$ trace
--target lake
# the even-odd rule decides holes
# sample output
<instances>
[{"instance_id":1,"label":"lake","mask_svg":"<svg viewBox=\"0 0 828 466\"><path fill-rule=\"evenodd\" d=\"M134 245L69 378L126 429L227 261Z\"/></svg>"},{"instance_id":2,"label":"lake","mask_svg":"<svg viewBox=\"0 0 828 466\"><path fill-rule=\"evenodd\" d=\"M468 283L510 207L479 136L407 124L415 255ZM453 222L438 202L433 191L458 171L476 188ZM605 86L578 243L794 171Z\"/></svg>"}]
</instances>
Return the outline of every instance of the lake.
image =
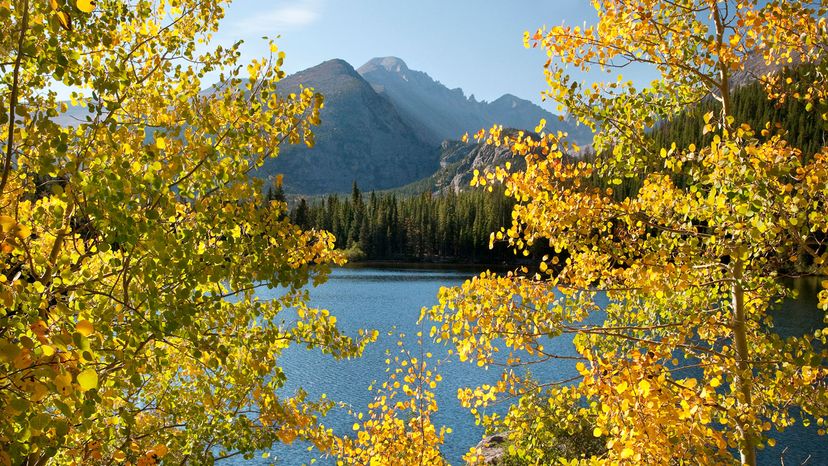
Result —
<instances>
[{"instance_id":1,"label":"lake","mask_svg":"<svg viewBox=\"0 0 828 466\"><path fill-rule=\"evenodd\" d=\"M331 310L343 330L354 335L358 328L372 328L380 331L380 339L366 350L363 358L356 360L336 361L320 352L291 347L279 360L289 380L282 393L291 393L298 387L304 388L312 398L325 394L333 400L346 402L363 412L372 397L367 388L372 382L385 380L386 349L397 351L397 337L385 335L394 329L409 336L408 346L414 350L414 336L419 329L427 336L431 325L421 328L416 324L421 307L435 304L438 290L441 286L457 286L478 272L474 270L363 268L342 268L334 270L326 283L310 291L312 305ZM461 465L461 456L481 439L483 428L474 424L474 418L456 399L457 388L496 382L499 368L481 368L476 365L452 361L442 367L443 381L438 386L436 392L440 410L434 420L437 426L446 425L454 431L447 436L443 452L452 465ZM776 447L760 452L761 465L779 465L781 452L787 447L785 465L799 465L810 455L809 465L828 465L828 438L816 436L816 430L799 427L778 435ZM800 335L821 325L821 314L815 307L817 287L816 280L800 280L795 283L801 294L799 301L787 303L776 315L776 329L784 335ZM282 464L292 466L307 463L318 454L306 451L305 446L296 443L289 446L279 445L271 451L270 459L237 460L237 464ZM575 375L574 365L569 360L533 367L533 373L544 381L564 379ZM323 422L340 433L350 433L354 419L340 410L330 414ZM559 354L575 354L568 337L551 340L546 346ZM425 350L432 352L436 358L446 355L446 347L427 342ZM276 290L260 292L261 299L272 298ZM334 464L330 459L320 459L317 464Z\"/></svg>"}]
</instances>

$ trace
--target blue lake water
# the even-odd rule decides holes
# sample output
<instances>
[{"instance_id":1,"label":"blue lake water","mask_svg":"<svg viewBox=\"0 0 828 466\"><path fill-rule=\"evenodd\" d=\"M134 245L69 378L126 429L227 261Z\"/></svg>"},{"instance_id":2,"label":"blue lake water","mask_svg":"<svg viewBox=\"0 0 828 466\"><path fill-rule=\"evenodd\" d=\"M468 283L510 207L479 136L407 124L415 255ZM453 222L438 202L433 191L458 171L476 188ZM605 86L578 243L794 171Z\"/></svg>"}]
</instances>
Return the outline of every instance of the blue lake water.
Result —
<instances>
[{"instance_id":1,"label":"blue lake water","mask_svg":"<svg viewBox=\"0 0 828 466\"><path fill-rule=\"evenodd\" d=\"M421 307L435 304L437 292L441 286L457 286L478 272L464 270L343 268L334 270L326 283L310 290L312 305L331 310L342 329L353 335L360 327L380 330L380 340L368 348L362 359L337 361L318 352L299 348L290 348L279 360L289 380L282 393L287 394L302 386L313 399L325 394L331 399L348 403L363 412L373 396L366 388L373 382L386 380L386 350L398 351L396 336L386 336L387 331L405 332L409 337L408 347L416 350L414 334L421 329L426 337L431 326L420 328L417 323ZM459 465L463 454L483 436L483 428L474 424L474 418L456 399L457 388L495 382L499 375L499 368L480 368L473 364L452 361L440 368L444 378L436 390L439 411L434 420L436 424L450 427L454 432L447 437L443 450L445 456L452 464ZM759 453L762 465L779 465L781 452L787 447L785 465L799 465L810 455L809 465L828 465L828 438L817 436L814 429L795 428L777 436L777 446ZM796 282L802 297L797 303L788 303L776 316L777 330L784 335L800 335L821 325L822 316L815 308L816 282ZM317 464L334 464L330 459L319 459L317 452L308 452L305 446L295 443L289 446L278 445L271 451L269 459L238 460L238 464L265 464L302 465L317 457ZM574 364L569 360L532 367L533 374L545 381L567 379L575 374ZM350 433L354 419L340 409L332 413L322 422L340 433ZM547 349L560 354L575 354L569 338L562 337L546 343ZM435 358L446 357L446 347L427 342L423 351L433 352ZM259 297L266 299L275 296L276 291L263 291Z\"/></svg>"}]
</instances>

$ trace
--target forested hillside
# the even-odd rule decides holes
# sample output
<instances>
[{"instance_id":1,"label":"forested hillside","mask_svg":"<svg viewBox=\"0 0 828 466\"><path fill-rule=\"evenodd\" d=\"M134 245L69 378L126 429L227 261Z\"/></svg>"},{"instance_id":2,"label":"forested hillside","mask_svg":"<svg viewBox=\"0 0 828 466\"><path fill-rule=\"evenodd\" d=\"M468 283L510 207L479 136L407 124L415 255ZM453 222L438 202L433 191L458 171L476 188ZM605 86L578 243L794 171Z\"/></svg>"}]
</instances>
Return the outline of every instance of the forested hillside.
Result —
<instances>
[{"instance_id":1,"label":"forested hillside","mask_svg":"<svg viewBox=\"0 0 828 466\"><path fill-rule=\"evenodd\" d=\"M797 99L787 99L783 102L769 99L762 84L754 80L741 86L733 92L733 116L736 121L747 123L753 128L759 130L770 124L771 134L786 133L788 143L801 150L807 160L826 144L825 123L807 108L808 104ZM677 115L671 120L659 125L652 133L654 147L668 147L674 142L681 148L692 143L698 146L709 144L713 137L713 133L702 134L705 125L704 116L710 112L717 113L721 112L721 104L714 99L706 99L699 104L688 110ZM809 70L808 66L780 71L784 77L795 83L804 81Z\"/></svg>"},{"instance_id":2,"label":"forested hillside","mask_svg":"<svg viewBox=\"0 0 828 466\"><path fill-rule=\"evenodd\" d=\"M681 147L704 147L713 141L715 133L703 131L706 125L705 117L721 113L721 104L715 99L708 97L678 113L668 120L660 122L647 132L641 142L647 147L636 171L628 171L623 178L614 178L595 173L591 180L592 184L613 190L616 198L620 200L627 196L635 195L641 187L646 174L660 172L670 176L679 186L687 183L691 164L687 163L680 167L666 169L661 148ZM782 101L769 98L761 82L748 80L732 91L733 119L749 126L758 138L767 140L774 136L783 136L789 145L801 151L803 163L811 160L812 156L827 144L826 123L808 109L808 104L798 99L789 98ZM809 68L800 66L793 69L781 69L780 73L784 80L791 79L791 84L807 82ZM591 148L587 148L578 159L591 162L595 160L597 155ZM611 153L613 149L609 147L606 152Z\"/></svg>"}]
</instances>

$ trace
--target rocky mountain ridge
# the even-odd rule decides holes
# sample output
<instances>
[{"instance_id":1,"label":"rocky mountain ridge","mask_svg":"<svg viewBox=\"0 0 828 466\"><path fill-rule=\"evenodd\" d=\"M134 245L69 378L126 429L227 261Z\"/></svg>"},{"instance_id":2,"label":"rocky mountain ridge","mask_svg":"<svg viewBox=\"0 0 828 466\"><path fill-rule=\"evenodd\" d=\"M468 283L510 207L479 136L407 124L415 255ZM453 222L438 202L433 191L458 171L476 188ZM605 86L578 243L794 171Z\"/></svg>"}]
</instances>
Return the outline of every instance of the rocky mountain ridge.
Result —
<instances>
[{"instance_id":1,"label":"rocky mountain ridge","mask_svg":"<svg viewBox=\"0 0 828 466\"><path fill-rule=\"evenodd\" d=\"M466 165L482 166L488 163L498 163L507 155L503 151L456 142L465 133L472 133L495 124L518 128L534 128L541 118L546 119L548 129L568 131L581 141L589 137L583 128L558 118L529 101L507 94L492 102L479 102L472 96L466 97L462 89L450 89L423 72L410 69L403 60L393 57L383 57L370 60L356 70L343 60L333 59L285 78L280 85L285 92L292 92L300 83L325 95L320 127L315 128L316 144L313 149L287 145L277 159L268 161L256 176L268 177L283 173L286 192L294 194L309 195L349 191L354 180L365 190L383 190L416 184L416 180L429 180L419 184L441 190L451 186L453 190L466 185L471 172L465 173Z\"/></svg>"},{"instance_id":2,"label":"rocky mountain ridge","mask_svg":"<svg viewBox=\"0 0 828 466\"><path fill-rule=\"evenodd\" d=\"M558 117L530 102L508 93L492 102L480 102L459 88L450 89L423 72L410 69L403 60L393 57L371 59L357 70L342 59L333 59L286 77L279 84L280 93L296 92L300 85L312 88L325 97L320 126L314 127L315 147L309 148L302 144L281 146L278 158L268 160L252 176L273 180L281 174L286 193L296 196L316 195L349 191L354 181L365 190L387 190L415 184L420 179L424 188L439 191L467 186L473 169L502 163L508 155L504 150L458 142L464 133L473 133L498 123L506 127L532 129L542 119L547 120L547 129L569 131L575 140L582 141L592 136L570 121L559 121ZM60 125L69 126L83 123L91 114L85 106L76 106L55 119ZM213 93L213 87L203 91Z\"/></svg>"},{"instance_id":3,"label":"rocky mountain ridge","mask_svg":"<svg viewBox=\"0 0 828 466\"><path fill-rule=\"evenodd\" d=\"M402 194L417 194L423 192L431 192L437 194L443 194L450 191L458 192L468 188L473 177L474 170L484 171L496 167L504 167L508 161L512 170L517 170L525 168L525 159L521 157L515 157L511 151L504 145L497 146L492 144L447 140L440 145L440 168L432 175L397 189ZM504 130L506 134L517 130Z\"/></svg>"},{"instance_id":4,"label":"rocky mountain ridge","mask_svg":"<svg viewBox=\"0 0 828 466\"><path fill-rule=\"evenodd\" d=\"M445 140L458 140L465 133L474 133L483 128L488 128L495 124L513 128L533 129L541 119L545 119L550 130L568 131L573 138L585 143L591 138L588 131L569 122L562 122L554 115L533 103L510 94L506 94L491 102L479 101L472 95L467 97L461 88L450 89L424 72L411 70L404 61L396 57L379 57L370 60L356 70L373 86L378 93L387 97L423 139L436 145Z\"/></svg>"}]
</instances>

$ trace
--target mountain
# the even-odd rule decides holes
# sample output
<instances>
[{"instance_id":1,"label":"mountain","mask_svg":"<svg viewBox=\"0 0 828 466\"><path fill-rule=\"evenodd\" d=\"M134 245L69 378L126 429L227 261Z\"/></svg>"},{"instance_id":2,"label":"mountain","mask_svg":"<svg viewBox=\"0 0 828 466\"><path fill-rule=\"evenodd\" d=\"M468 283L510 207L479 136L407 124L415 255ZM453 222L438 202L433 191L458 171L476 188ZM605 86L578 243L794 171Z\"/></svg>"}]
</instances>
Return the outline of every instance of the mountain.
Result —
<instances>
[{"instance_id":1,"label":"mountain","mask_svg":"<svg viewBox=\"0 0 828 466\"><path fill-rule=\"evenodd\" d=\"M72 126L77 126L87 122L87 117L92 117L93 115L86 106L78 105L73 105L69 102L65 102L67 105L67 110L65 113L61 113L52 119L57 124L65 127Z\"/></svg>"},{"instance_id":2,"label":"mountain","mask_svg":"<svg viewBox=\"0 0 828 466\"><path fill-rule=\"evenodd\" d=\"M328 61L285 78L280 84L282 92L293 92L302 84L322 93L326 99L321 114L321 125L315 128L316 144L311 150L301 145L284 146L278 158L270 160L258 171L257 176L270 176L280 173L284 174L285 189L289 192L311 194L349 191L355 179L364 190L378 190L400 186L431 174L438 168L437 146L423 141L386 98L376 93L370 84L345 61L336 59Z\"/></svg>"},{"instance_id":3,"label":"mountain","mask_svg":"<svg viewBox=\"0 0 828 466\"><path fill-rule=\"evenodd\" d=\"M462 90L458 88L451 90L422 72L410 70L402 60L392 57L372 59L357 70L373 87L377 92L387 97L395 106L407 121L411 122L422 138L433 143L438 143L448 139L458 139L473 127L473 132L485 127L487 123L474 100L466 98Z\"/></svg>"},{"instance_id":4,"label":"mountain","mask_svg":"<svg viewBox=\"0 0 828 466\"><path fill-rule=\"evenodd\" d=\"M578 127L568 122L560 122L557 116L526 100L507 94L490 103L477 101L473 96L466 97L462 89L450 89L423 72L412 70L401 59L394 57L381 57L370 60L357 70L380 94L387 97L405 119L425 141L438 144L445 140L457 140L465 133L475 134L481 128L489 128L494 124L523 129L534 129L541 119L545 119L549 130L561 130L569 132L574 141L583 143L591 141L591 134L583 127Z\"/></svg>"},{"instance_id":5,"label":"mountain","mask_svg":"<svg viewBox=\"0 0 828 466\"><path fill-rule=\"evenodd\" d=\"M418 194L424 192L429 192L441 194L449 191L458 192L467 189L473 176L474 170L484 171L497 166L504 166L509 161L513 170L525 168L525 160L521 157L515 157L505 145L496 146L491 144L465 142L453 140L447 140L440 145L440 168L430 176L394 190L404 194ZM503 133L508 134L517 130L506 129Z\"/></svg>"},{"instance_id":6,"label":"mountain","mask_svg":"<svg viewBox=\"0 0 828 466\"><path fill-rule=\"evenodd\" d=\"M316 145L311 149L301 144L283 146L277 158L267 160L253 175L266 179L282 173L286 193L294 195L311 195L350 191L354 180L364 190L386 190L408 185L418 180L424 180L422 185L439 190L466 185L472 169L501 160L502 152L493 153L490 148L456 142L444 142L458 139L466 132L473 133L496 124L532 130L543 117L549 130L566 130L580 142L592 135L568 121L563 121L534 104L508 93L492 102L479 102L473 97L466 97L462 89L449 89L423 72L411 70L398 58L374 58L357 70L345 61L333 59L286 77L279 84L280 94L296 92L301 84L322 93L325 99L320 125L314 128ZM85 107L70 107L69 111L55 119L62 125L79 124L90 114Z\"/></svg>"}]
</instances>

